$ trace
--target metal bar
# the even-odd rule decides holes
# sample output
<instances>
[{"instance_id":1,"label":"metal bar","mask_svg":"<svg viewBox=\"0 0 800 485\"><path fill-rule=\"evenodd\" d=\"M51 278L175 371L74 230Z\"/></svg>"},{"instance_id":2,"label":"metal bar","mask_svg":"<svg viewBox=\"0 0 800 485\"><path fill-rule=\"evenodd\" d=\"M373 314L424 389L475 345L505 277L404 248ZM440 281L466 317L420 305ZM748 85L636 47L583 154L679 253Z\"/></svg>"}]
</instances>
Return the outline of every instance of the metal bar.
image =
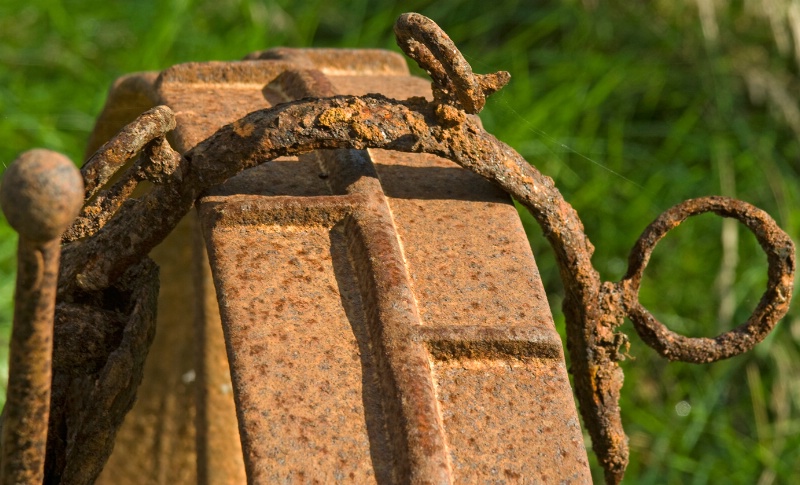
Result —
<instances>
[{"instance_id":1,"label":"metal bar","mask_svg":"<svg viewBox=\"0 0 800 485\"><path fill-rule=\"evenodd\" d=\"M83 200L83 186L80 173L70 160L60 154L44 150L31 150L21 155L6 171L0 191L0 201L10 224L19 232L18 265L14 317L9 360L9 379L2 434L2 448L0 478L4 484L41 484L44 478L44 470L51 387L54 312L60 253L60 235L77 215Z\"/></svg>"}]
</instances>

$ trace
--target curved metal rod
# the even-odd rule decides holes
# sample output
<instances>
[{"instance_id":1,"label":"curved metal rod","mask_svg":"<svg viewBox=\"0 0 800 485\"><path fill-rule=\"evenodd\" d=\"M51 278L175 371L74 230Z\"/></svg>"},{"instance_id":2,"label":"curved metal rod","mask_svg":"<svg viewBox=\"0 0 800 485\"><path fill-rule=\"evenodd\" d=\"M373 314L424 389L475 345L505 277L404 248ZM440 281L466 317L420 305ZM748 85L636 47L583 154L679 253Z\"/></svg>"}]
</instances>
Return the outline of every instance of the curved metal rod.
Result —
<instances>
[{"instance_id":1,"label":"curved metal rod","mask_svg":"<svg viewBox=\"0 0 800 485\"><path fill-rule=\"evenodd\" d=\"M699 362L723 358L751 348L787 312L791 296L794 267L794 248L790 238L765 215L736 200L714 199L668 211L647 229L632 253L629 275L619 283L602 283L591 263L593 247L574 208L565 201L550 178L543 175L509 146L484 131L477 122L453 107L461 104L466 111L480 108L487 89L477 95L461 56L443 32L425 33L439 28L431 20L412 14L401 17L397 41L434 77L434 103L416 97L403 102L376 95L305 99L258 111L222 128L182 156L173 175L142 198L131 202L94 235L65 247L59 293L65 301L82 292L105 289L129 267L145 256L172 231L203 191L248 168L285 156L317 149L356 149L379 148L408 152L423 152L445 157L497 184L524 205L537 221L555 252L565 290L564 311L567 324L567 341L580 409L608 483L619 483L628 461L627 441L620 418L619 393L623 379L620 348L627 338L615 330L629 314L647 342L667 357ZM737 329L714 340L726 343L724 352L715 351L704 339L692 339L669 332L638 304L638 282L653 246L667 231L689 215L709 210L744 221L760 238L770 261L770 288L742 332ZM450 76L467 79L464 89ZM450 62L450 53L461 59ZM419 28L409 28L415 21Z\"/></svg>"},{"instance_id":2,"label":"curved metal rod","mask_svg":"<svg viewBox=\"0 0 800 485\"><path fill-rule=\"evenodd\" d=\"M96 151L81 167L81 173L84 179L85 198L87 202L137 153L153 140L176 128L176 120L171 110L165 106L160 106L144 112L134 121L126 126L113 138Z\"/></svg>"}]
</instances>

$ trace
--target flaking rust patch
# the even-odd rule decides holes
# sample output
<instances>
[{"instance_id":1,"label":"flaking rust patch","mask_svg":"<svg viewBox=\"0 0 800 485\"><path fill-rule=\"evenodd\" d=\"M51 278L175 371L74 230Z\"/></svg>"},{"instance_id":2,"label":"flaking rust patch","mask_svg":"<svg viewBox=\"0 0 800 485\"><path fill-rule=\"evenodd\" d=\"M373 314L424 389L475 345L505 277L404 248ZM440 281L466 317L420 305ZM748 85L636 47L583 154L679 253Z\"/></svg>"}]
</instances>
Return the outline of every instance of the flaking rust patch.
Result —
<instances>
[{"instance_id":1,"label":"flaking rust patch","mask_svg":"<svg viewBox=\"0 0 800 485\"><path fill-rule=\"evenodd\" d=\"M329 127L333 127L334 124L341 122L346 122L352 118L352 113L346 109L340 108L332 108L324 111L319 117L319 123L324 126Z\"/></svg>"},{"instance_id":2,"label":"flaking rust patch","mask_svg":"<svg viewBox=\"0 0 800 485\"><path fill-rule=\"evenodd\" d=\"M246 122L240 119L234 122L232 126L234 131L238 136L243 138L251 136L256 126L252 123Z\"/></svg>"},{"instance_id":3,"label":"flaking rust patch","mask_svg":"<svg viewBox=\"0 0 800 485\"><path fill-rule=\"evenodd\" d=\"M386 139L386 137L377 126L373 125L367 125L359 123L353 123L351 126L352 128L358 136L366 139L375 140Z\"/></svg>"}]
</instances>

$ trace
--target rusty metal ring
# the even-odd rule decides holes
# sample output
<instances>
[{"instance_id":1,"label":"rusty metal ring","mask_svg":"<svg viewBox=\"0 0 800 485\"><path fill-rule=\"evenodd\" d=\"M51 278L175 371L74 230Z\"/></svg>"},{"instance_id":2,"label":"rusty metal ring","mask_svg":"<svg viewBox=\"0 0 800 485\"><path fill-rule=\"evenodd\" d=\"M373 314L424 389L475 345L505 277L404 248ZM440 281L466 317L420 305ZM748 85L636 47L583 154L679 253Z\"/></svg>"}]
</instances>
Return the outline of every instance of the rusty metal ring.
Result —
<instances>
[{"instance_id":1,"label":"rusty metal ring","mask_svg":"<svg viewBox=\"0 0 800 485\"><path fill-rule=\"evenodd\" d=\"M643 340L666 359L697 363L711 362L734 356L749 350L769 333L776 323L788 310L792 293L795 264L795 251L793 242L766 212L740 200L714 196L688 200L675 206L663 213L645 229L630 254L628 272L619 285L623 293L626 314L632 321L637 332ZM692 338L672 332L639 303L638 294L643 272L658 241L689 217L711 211L723 217L735 218L745 225L755 236L768 258L768 286L756 308L745 323L714 338Z\"/></svg>"},{"instance_id":2,"label":"rusty metal ring","mask_svg":"<svg viewBox=\"0 0 800 485\"><path fill-rule=\"evenodd\" d=\"M427 71L437 86L445 91L445 95L454 95L465 112L472 114L480 112L485 103L486 93L482 85L481 76L474 74L471 67L446 33L431 19L416 13L405 13L398 18L394 28L398 45L408 56L416 61L420 67Z\"/></svg>"}]
</instances>

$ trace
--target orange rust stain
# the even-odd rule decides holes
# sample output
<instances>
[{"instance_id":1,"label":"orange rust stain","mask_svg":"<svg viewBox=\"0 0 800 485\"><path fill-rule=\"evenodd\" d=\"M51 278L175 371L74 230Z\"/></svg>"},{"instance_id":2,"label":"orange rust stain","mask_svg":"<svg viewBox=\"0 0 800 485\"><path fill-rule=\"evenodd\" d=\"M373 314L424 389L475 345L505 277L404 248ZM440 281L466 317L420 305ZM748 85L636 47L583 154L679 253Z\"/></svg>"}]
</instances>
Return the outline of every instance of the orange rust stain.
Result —
<instances>
[{"instance_id":1,"label":"orange rust stain","mask_svg":"<svg viewBox=\"0 0 800 485\"><path fill-rule=\"evenodd\" d=\"M352 117L352 113L350 111L340 108L332 108L323 112L319 117L319 123L324 126L331 127L335 124L339 122L343 122L348 120Z\"/></svg>"},{"instance_id":2,"label":"orange rust stain","mask_svg":"<svg viewBox=\"0 0 800 485\"><path fill-rule=\"evenodd\" d=\"M251 136L256 126L251 123L241 121L243 120L238 120L233 123L232 127L234 132L239 136L243 138Z\"/></svg>"}]
</instances>

